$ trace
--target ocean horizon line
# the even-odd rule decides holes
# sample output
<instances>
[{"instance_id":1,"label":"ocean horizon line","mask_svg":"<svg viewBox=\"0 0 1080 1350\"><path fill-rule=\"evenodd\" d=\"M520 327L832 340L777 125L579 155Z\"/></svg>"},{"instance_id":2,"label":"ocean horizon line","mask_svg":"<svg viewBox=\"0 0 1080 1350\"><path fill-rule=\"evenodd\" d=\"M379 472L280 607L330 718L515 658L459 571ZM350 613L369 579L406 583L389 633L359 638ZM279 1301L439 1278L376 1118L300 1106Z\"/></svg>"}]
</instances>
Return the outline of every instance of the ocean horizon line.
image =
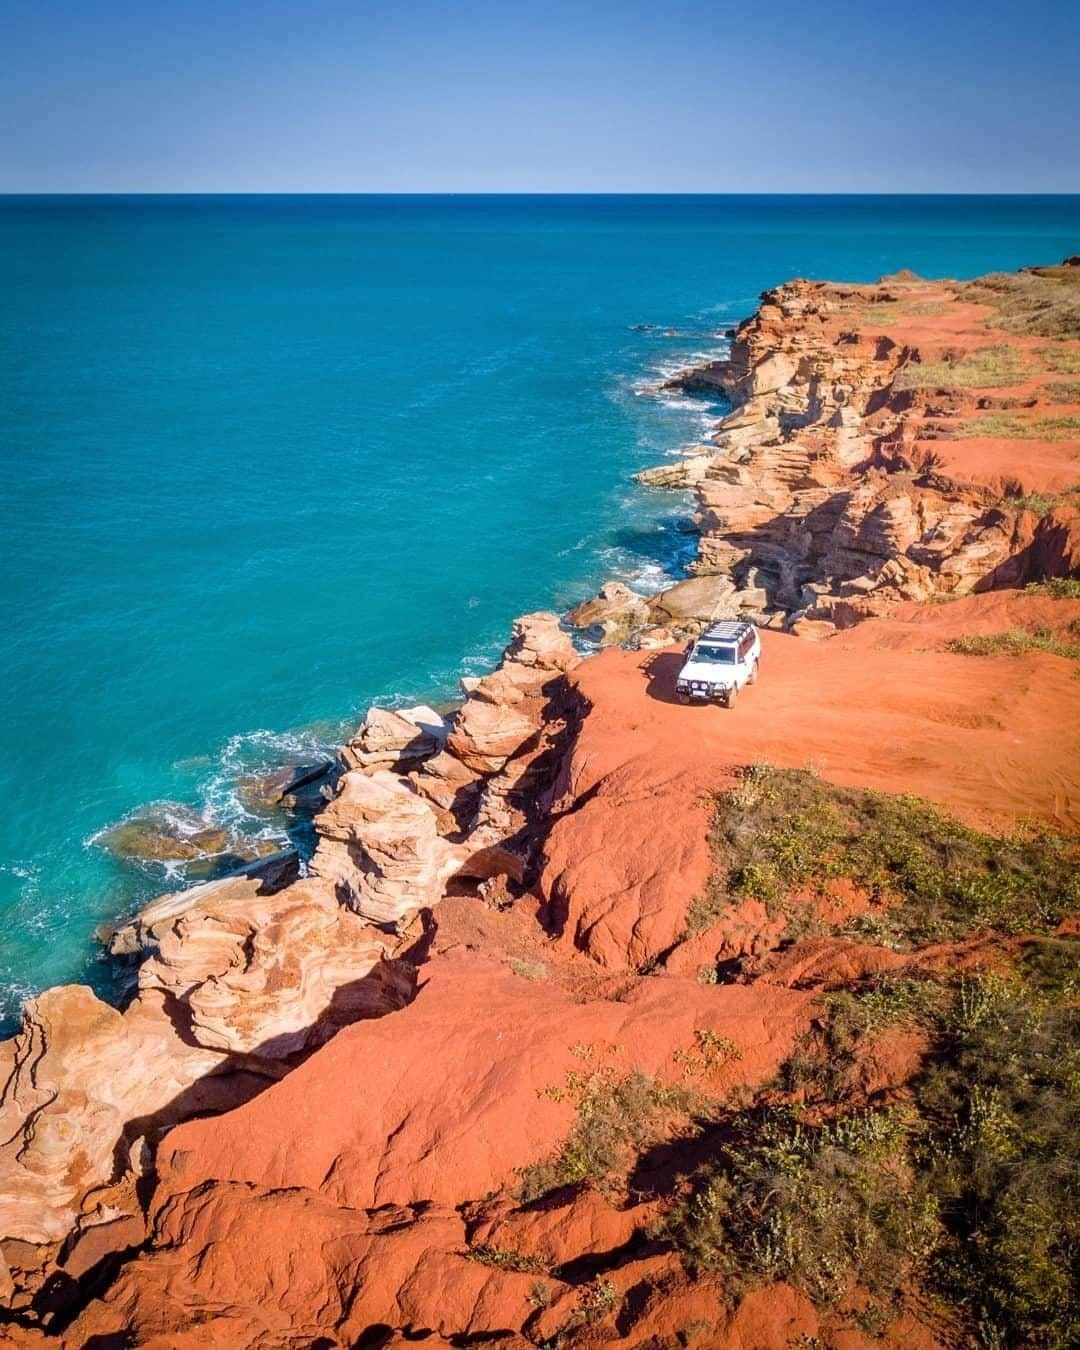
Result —
<instances>
[{"instance_id":1,"label":"ocean horizon line","mask_svg":"<svg viewBox=\"0 0 1080 1350\"><path fill-rule=\"evenodd\" d=\"M794 191L652 191L618 190L585 192L558 190L477 191L465 189L443 190L385 190L283 189L240 191L213 189L177 189L143 190L105 189L11 190L0 190L0 201L85 198L129 199L134 198L270 198L321 197L327 198L508 199L524 200L537 198L579 200L613 199L712 200L779 200L802 201L825 199L836 200L931 200L974 199L1069 200L1080 199L1080 191L1034 191L1014 190L993 192L973 191L856 191L824 190L816 192Z\"/></svg>"}]
</instances>

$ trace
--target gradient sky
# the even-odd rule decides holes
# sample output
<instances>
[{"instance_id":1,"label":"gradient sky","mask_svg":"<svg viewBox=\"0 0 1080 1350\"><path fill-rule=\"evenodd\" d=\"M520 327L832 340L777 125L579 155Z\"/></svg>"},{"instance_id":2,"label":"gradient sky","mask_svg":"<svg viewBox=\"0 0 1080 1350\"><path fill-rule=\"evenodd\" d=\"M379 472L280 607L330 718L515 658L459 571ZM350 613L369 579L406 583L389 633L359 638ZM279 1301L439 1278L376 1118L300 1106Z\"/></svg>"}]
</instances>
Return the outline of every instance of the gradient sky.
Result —
<instances>
[{"instance_id":1,"label":"gradient sky","mask_svg":"<svg viewBox=\"0 0 1080 1350\"><path fill-rule=\"evenodd\" d=\"M621 0L458 1L384 0L0 0L0 191L852 191L1080 191L1080 4L1075 0L942 0L864 4L802 0Z\"/></svg>"}]
</instances>

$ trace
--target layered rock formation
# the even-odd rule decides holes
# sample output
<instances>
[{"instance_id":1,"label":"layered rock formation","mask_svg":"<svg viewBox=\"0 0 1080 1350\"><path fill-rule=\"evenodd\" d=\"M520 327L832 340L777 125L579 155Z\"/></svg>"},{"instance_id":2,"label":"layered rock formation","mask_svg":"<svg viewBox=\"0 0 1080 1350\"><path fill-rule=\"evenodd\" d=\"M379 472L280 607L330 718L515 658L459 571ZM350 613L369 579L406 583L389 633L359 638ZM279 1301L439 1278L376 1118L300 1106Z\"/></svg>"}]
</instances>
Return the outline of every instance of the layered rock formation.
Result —
<instances>
[{"instance_id":1,"label":"layered rock formation","mask_svg":"<svg viewBox=\"0 0 1080 1350\"><path fill-rule=\"evenodd\" d=\"M374 709L341 755L346 768L315 825L318 841L308 877L295 880L295 854L266 860L241 874L159 899L109 936L110 951L138 962L138 993L122 1014L81 986L54 990L28 1004L21 1033L2 1047L7 1060L0 1068L0 1240L10 1272L3 1294L10 1308L47 1321L66 1303L54 1290L83 1268L87 1232L99 1257L115 1241L126 1248L143 1221L136 1190L161 1134L181 1119L230 1107L259 1091L348 1024L403 1007L415 993L415 968L407 953L422 935L417 916L440 901L452 877L522 876L528 860L526 843L515 838L546 775L540 760L564 724L551 710L546 687L578 660L555 615L539 614L518 620L501 666L472 689L449 729L429 708L397 713ZM326 780L325 766L316 766L310 781Z\"/></svg>"},{"instance_id":2,"label":"layered rock formation","mask_svg":"<svg viewBox=\"0 0 1080 1350\"><path fill-rule=\"evenodd\" d=\"M715 429L713 454L638 475L646 484L693 488L700 539L694 572L715 579L708 598L673 615L661 596L646 603L605 604L604 594L571 615L581 626L598 625L603 639L621 641L627 632L657 624L692 633L711 617L744 613L765 625L798 624L818 635L909 600L926 600L1012 586L1046 575L1068 575L1075 570L1080 521L1075 494L1080 438L1076 387L1056 378L1078 344L1009 332L991 304L972 302L970 286L897 277L865 288L795 280L766 294L757 312L737 328L728 359L687 370L672 380L675 387L723 394L733 408ZM1053 269L1054 283L1070 296L1080 268Z\"/></svg>"}]
</instances>

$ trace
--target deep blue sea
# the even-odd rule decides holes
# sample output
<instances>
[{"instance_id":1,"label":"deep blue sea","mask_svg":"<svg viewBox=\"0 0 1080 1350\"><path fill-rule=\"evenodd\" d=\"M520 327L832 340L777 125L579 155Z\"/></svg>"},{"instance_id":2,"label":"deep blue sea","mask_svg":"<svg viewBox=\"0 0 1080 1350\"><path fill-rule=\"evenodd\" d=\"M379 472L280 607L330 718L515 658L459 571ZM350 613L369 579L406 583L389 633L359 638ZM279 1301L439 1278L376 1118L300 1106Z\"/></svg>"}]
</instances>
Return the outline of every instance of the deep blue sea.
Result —
<instances>
[{"instance_id":1,"label":"deep blue sea","mask_svg":"<svg viewBox=\"0 0 1080 1350\"><path fill-rule=\"evenodd\" d=\"M634 488L630 474L702 435L717 406L643 392L665 370L722 346L722 329L752 311L758 292L793 275L868 281L896 268L963 277L1080 252L1080 198L332 197L0 198L0 459L3 622L0 628L0 1013L9 1025L26 993L63 980L108 981L91 936L94 927L172 884L160 868L141 872L115 862L92 840L98 831L152 801L184 802L228 824L265 827L244 817L232 787L238 772L332 743L372 700L447 698L462 673L483 670L496 657L515 614L538 607L566 608L611 574L656 587L686 559L685 500Z\"/></svg>"}]
</instances>

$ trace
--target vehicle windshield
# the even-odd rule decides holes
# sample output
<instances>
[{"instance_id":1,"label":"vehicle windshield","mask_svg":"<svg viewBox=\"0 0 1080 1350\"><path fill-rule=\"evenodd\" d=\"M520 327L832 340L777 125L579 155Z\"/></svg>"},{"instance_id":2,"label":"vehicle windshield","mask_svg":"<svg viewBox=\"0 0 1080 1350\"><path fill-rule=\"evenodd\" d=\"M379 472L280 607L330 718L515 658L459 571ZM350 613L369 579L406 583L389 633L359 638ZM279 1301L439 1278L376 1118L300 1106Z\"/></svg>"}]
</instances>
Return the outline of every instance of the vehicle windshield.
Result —
<instances>
[{"instance_id":1,"label":"vehicle windshield","mask_svg":"<svg viewBox=\"0 0 1080 1350\"><path fill-rule=\"evenodd\" d=\"M736 660L736 648L732 646L699 645L694 648L691 659L695 661L723 664L734 664Z\"/></svg>"}]
</instances>

